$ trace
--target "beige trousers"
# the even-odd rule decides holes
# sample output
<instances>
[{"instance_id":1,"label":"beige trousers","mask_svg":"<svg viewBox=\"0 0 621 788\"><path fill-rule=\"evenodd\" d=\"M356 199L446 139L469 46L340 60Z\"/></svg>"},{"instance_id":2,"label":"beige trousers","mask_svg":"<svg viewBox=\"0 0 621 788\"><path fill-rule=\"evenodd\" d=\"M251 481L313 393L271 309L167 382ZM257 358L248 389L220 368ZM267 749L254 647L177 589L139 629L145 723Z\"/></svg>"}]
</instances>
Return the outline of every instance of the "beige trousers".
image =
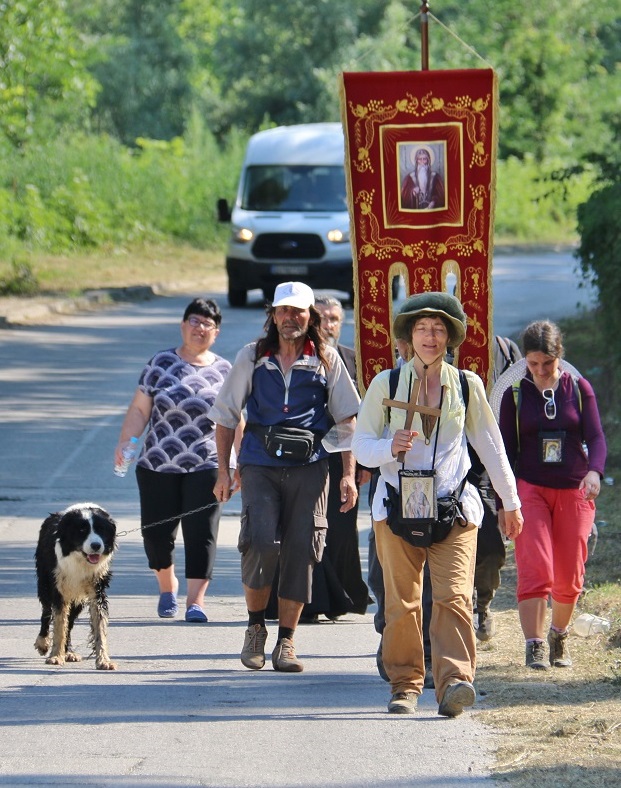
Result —
<instances>
[{"instance_id":1,"label":"beige trousers","mask_svg":"<svg viewBox=\"0 0 621 788\"><path fill-rule=\"evenodd\" d=\"M421 601L424 563L429 562L433 594L433 610L430 625L432 668L436 690L436 699L440 702L448 685L459 680L473 681L476 661L476 645L472 613L472 599L478 527L469 522L465 527L455 525L446 539L427 548L418 548L410 545L400 537L393 534L385 521L373 522L375 532L378 557L383 569L385 592L385 614L386 624L382 638L382 654L384 667L391 682L392 692L409 692L422 693L425 668L423 646Z\"/></svg>"}]
</instances>

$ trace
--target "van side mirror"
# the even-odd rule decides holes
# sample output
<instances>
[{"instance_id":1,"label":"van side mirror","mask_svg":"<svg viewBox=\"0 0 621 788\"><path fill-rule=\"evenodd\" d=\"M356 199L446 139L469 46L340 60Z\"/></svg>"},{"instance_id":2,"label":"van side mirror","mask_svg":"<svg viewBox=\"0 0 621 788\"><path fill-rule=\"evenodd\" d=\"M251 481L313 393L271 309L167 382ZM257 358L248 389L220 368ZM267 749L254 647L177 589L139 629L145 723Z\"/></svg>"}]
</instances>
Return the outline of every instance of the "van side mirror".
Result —
<instances>
[{"instance_id":1,"label":"van side mirror","mask_svg":"<svg viewBox=\"0 0 621 788\"><path fill-rule=\"evenodd\" d=\"M219 222L226 223L231 221L231 210L227 200L223 198L217 199L217 216Z\"/></svg>"}]
</instances>

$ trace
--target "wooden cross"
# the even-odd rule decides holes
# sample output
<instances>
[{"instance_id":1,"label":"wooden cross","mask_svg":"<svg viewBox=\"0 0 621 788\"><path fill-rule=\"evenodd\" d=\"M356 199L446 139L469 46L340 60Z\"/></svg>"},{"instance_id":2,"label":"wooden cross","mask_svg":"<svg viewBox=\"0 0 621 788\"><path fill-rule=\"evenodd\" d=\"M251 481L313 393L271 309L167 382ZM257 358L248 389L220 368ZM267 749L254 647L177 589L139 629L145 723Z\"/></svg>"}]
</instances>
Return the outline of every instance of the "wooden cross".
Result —
<instances>
[{"instance_id":1,"label":"wooden cross","mask_svg":"<svg viewBox=\"0 0 621 788\"><path fill-rule=\"evenodd\" d=\"M406 416L404 429L410 430L415 412L433 416L440 417L441 413L440 409L417 404L418 397L421 385L421 381L417 378L414 383L413 389L408 403L383 398L383 406L402 409L406 411ZM398 462L403 463L405 460L405 451L401 451L397 457Z\"/></svg>"}]
</instances>

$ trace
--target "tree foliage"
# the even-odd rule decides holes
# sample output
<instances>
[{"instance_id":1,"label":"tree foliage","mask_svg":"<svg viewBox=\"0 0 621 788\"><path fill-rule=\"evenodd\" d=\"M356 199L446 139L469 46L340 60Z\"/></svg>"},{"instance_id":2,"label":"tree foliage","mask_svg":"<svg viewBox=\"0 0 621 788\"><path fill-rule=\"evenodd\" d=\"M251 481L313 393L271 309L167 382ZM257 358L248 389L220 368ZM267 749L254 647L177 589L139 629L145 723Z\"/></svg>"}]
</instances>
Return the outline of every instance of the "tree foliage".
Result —
<instances>
[{"instance_id":1,"label":"tree foliage","mask_svg":"<svg viewBox=\"0 0 621 788\"><path fill-rule=\"evenodd\" d=\"M95 101L98 84L86 68L84 48L77 32L71 25L66 14L64 0L47 0L43 4L37 0L11 0L0 3L0 131L14 146L21 146L31 140L57 134L59 129L66 131L87 126L89 112Z\"/></svg>"}]
</instances>

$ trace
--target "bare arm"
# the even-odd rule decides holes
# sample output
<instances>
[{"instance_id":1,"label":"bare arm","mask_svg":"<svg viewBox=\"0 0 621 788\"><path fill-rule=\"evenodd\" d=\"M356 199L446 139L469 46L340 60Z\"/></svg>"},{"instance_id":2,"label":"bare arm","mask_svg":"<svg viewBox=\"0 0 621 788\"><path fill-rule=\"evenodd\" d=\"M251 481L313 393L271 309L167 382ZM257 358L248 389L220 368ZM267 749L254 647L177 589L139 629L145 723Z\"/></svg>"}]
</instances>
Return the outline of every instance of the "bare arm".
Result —
<instances>
[{"instance_id":1,"label":"bare arm","mask_svg":"<svg viewBox=\"0 0 621 788\"><path fill-rule=\"evenodd\" d=\"M358 490L356 484L356 462L353 453L349 451L342 452L343 474L340 484L341 504L340 511L345 512L349 511L355 506L358 496ZM355 417L348 418L338 423L342 425L348 424L353 433L355 425Z\"/></svg>"},{"instance_id":2,"label":"bare arm","mask_svg":"<svg viewBox=\"0 0 621 788\"><path fill-rule=\"evenodd\" d=\"M137 389L126 413L121 429L119 439L115 451L115 464L120 464L122 460L121 452L131 437L140 437L149 421L151 415L153 403L152 398L139 389Z\"/></svg>"},{"instance_id":3,"label":"bare arm","mask_svg":"<svg viewBox=\"0 0 621 788\"><path fill-rule=\"evenodd\" d=\"M233 491L233 487L229 465L230 461L231 452L239 425L235 430L216 423L216 444L218 460L218 474L216 483L213 491L215 496L218 501L225 502L229 500Z\"/></svg>"}]
</instances>

